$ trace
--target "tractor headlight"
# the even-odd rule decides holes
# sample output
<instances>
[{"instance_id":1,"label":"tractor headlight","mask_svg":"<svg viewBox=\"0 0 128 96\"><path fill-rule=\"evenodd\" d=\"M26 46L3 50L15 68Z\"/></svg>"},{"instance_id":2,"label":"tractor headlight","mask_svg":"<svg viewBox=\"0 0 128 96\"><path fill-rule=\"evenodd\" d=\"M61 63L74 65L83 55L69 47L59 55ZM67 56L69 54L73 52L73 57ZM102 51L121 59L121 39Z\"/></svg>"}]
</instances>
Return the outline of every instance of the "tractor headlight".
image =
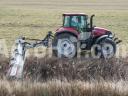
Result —
<instances>
[{"instance_id":1,"label":"tractor headlight","mask_svg":"<svg viewBox=\"0 0 128 96\"><path fill-rule=\"evenodd\" d=\"M111 34L108 35L109 38L113 38L113 35Z\"/></svg>"},{"instance_id":2,"label":"tractor headlight","mask_svg":"<svg viewBox=\"0 0 128 96\"><path fill-rule=\"evenodd\" d=\"M107 31L107 34L109 38L113 38L114 37L111 31Z\"/></svg>"}]
</instances>

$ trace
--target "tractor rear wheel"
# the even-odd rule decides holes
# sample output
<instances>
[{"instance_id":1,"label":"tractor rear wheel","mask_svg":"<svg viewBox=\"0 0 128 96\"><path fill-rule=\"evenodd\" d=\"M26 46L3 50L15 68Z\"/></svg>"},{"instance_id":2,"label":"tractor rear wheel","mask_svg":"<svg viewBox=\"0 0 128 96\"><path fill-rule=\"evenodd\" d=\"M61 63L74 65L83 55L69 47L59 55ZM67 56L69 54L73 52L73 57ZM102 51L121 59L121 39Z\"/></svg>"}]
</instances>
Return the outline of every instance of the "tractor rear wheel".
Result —
<instances>
[{"instance_id":1,"label":"tractor rear wheel","mask_svg":"<svg viewBox=\"0 0 128 96\"><path fill-rule=\"evenodd\" d=\"M54 55L60 58L63 57L68 58L72 58L76 56L77 52L77 38L74 36L70 34L66 33L63 33L55 37L54 41L53 42L53 55Z\"/></svg>"}]
</instances>

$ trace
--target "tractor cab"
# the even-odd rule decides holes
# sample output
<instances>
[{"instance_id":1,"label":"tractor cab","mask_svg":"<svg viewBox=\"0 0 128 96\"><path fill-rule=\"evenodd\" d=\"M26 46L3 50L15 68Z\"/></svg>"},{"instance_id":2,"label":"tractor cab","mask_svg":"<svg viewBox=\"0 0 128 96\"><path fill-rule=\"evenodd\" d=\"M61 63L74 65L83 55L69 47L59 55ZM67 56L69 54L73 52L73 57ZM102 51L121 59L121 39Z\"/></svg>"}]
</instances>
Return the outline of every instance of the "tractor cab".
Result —
<instances>
[{"instance_id":1,"label":"tractor cab","mask_svg":"<svg viewBox=\"0 0 128 96\"><path fill-rule=\"evenodd\" d=\"M63 14L64 18L63 23L63 27L67 27L74 28L79 32L84 32L91 31L89 30L90 28L88 21L87 23L88 19L88 15L87 15L83 13L76 14L70 13L72 14L68 13L64 13L66 14Z\"/></svg>"},{"instance_id":2,"label":"tractor cab","mask_svg":"<svg viewBox=\"0 0 128 96\"><path fill-rule=\"evenodd\" d=\"M63 27L65 28L69 28L76 29L74 30L78 32L76 33L78 33L80 38L78 39L83 40L85 40L89 38L90 38L92 30L93 30L93 23L92 25L93 21L92 23L93 19L93 15L94 16L93 14L90 19L90 23L88 23L88 15L87 15L83 13L73 14L75 13L67 13L63 14L64 19L63 22Z\"/></svg>"}]
</instances>

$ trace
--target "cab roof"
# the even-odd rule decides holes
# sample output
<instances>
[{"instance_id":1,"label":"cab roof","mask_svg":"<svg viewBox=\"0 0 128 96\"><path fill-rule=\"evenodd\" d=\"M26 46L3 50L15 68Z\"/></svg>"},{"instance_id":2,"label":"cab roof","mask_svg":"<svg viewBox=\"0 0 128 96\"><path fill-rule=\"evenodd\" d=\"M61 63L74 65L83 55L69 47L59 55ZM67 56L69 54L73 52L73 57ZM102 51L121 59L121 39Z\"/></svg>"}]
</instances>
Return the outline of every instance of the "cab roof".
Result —
<instances>
[{"instance_id":1,"label":"cab roof","mask_svg":"<svg viewBox=\"0 0 128 96\"><path fill-rule=\"evenodd\" d=\"M84 13L64 13L63 16L88 16Z\"/></svg>"}]
</instances>

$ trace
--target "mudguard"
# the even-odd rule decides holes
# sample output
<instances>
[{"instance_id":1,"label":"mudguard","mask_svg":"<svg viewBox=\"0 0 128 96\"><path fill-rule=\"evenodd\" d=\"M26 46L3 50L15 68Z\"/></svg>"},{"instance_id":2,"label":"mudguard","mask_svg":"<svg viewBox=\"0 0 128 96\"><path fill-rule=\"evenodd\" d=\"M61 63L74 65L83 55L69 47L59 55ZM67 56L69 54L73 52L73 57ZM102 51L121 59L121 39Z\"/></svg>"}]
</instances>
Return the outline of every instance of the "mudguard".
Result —
<instances>
[{"instance_id":1,"label":"mudguard","mask_svg":"<svg viewBox=\"0 0 128 96\"><path fill-rule=\"evenodd\" d=\"M62 31L60 32L56 32L55 36L57 36L65 33L75 36L77 38L78 38L78 34L75 33L70 31Z\"/></svg>"},{"instance_id":2,"label":"mudguard","mask_svg":"<svg viewBox=\"0 0 128 96\"><path fill-rule=\"evenodd\" d=\"M114 37L111 35L104 35L100 36L100 37L96 39L95 44L97 44L102 40L106 38L108 38L112 39Z\"/></svg>"},{"instance_id":3,"label":"mudguard","mask_svg":"<svg viewBox=\"0 0 128 96\"><path fill-rule=\"evenodd\" d=\"M79 34L79 33L76 28L65 27L61 27L57 29L55 35L56 36L58 36L60 34L67 33L72 35L78 38Z\"/></svg>"}]
</instances>

